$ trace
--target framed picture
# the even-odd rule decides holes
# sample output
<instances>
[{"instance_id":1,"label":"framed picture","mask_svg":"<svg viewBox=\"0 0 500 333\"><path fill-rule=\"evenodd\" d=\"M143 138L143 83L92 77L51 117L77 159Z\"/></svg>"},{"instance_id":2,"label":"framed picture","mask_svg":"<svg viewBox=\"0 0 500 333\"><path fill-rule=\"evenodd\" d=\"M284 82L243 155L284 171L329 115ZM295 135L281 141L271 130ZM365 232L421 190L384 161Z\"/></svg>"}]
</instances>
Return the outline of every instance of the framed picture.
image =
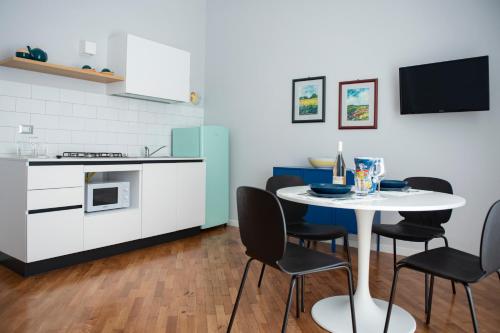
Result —
<instances>
[{"instance_id":1,"label":"framed picture","mask_svg":"<svg viewBox=\"0 0 500 333\"><path fill-rule=\"evenodd\" d=\"M339 122L338 129L377 129L377 111L378 79L368 79L366 80L360 80L339 82L339 113L338 118Z\"/></svg>"},{"instance_id":2,"label":"framed picture","mask_svg":"<svg viewBox=\"0 0 500 333\"><path fill-rule=\"evenodd\" d=\"M314 77L298 79L294 79L292 82L292 123L300 123L325 122L325 88L326 76L320 76L318 77Z\"/></svg>"}]
</instances>

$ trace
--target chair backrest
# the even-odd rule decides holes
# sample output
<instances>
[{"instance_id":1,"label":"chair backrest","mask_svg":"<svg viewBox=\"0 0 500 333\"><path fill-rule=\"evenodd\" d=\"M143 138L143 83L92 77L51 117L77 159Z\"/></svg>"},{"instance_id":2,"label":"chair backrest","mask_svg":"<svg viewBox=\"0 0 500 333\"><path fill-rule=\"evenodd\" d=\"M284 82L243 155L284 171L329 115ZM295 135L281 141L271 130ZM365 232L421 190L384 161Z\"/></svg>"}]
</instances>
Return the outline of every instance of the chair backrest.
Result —
<instances>
[{"instance_id":1,"label":"chair backrest","mask_svg":"<svg viewBox=\"0 0 500 333\"><path fill-rule=\"evenodd\" d=\"M500 268L500 248L499 250L500 242L500 200L497 200L491 207L486 217L482 233L480 253L481 263L481 268L488 274L498 271Z\"/></svg>"},{"instance_id":2,"label":"chair backrest","mask_svg":"<svg viewBox=\"0 0 500 333\"><path fill-rule=\"evenodd\" d=\"M286 245L286 230L283 212L278 198L273 194L267 191L252 187L242 186L237 189L237 200L238 220L241 240L245 247L247 255L274 267L276 266L276 262L284 256Z\"/></svg>"},{"instance_id":3,"label":"chair backrest","mask_svg":"<svg viewBox=\"0 0 500 333\"><path fill-rule=\"evenodd\" d=\"M452 213L452 209L447 210L433 211L405 212L399 212L406 220L414 224L431 227L440 227L441 224L448 222ZM408 182L410 187L417 189L433 191L451 194L453 194L453 190L451 184L447 181L442 179L429 177L412 177L404 179Z\"/></svg>"},{"instance_id":4,"label":"chair backrest","mask_svg":"<svg viewBox=\"0 0 500 333\"><path fill-rule=\"evenodd\" d=\"M301 177L297 176L285 175L281 175L279 176L273 176L268 179L266 185L266 190L276 195L277 190L287 187L297 186L301 186L305 185L305 184ZM308 206L303 204L293 202L287 200L279 199L284 213L286 223L292 223L301 221L307 213Z\"/></svg>"}]
</instances>

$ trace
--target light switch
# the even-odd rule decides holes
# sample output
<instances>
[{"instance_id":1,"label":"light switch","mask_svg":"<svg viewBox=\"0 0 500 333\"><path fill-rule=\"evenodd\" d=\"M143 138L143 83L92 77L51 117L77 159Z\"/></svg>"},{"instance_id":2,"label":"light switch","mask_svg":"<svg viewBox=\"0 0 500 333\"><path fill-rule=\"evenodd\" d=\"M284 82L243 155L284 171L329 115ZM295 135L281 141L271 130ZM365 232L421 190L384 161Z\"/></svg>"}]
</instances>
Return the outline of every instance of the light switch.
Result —
<instances>
[{"instance_id":1,"label":"light switch","mask_svg":"<svg viewBox=\"0 0 500 333\"><path fill-rule=\"evenodd\" d=\"M83 40L82 39L80 49L81 47L81 52L82 54L91 55L96 55L96 43L94 42Z\"/></svg>"},{"instance_id":2,"label":"light switch","mask_svg":"<svg viewBox=\"0 0 500 333\"><path fill-rule=\"evenodd\" d=\"M18 129L18 133L21 134L33 134L33 125L19 125Z\"/></svg>"}]
</instances>

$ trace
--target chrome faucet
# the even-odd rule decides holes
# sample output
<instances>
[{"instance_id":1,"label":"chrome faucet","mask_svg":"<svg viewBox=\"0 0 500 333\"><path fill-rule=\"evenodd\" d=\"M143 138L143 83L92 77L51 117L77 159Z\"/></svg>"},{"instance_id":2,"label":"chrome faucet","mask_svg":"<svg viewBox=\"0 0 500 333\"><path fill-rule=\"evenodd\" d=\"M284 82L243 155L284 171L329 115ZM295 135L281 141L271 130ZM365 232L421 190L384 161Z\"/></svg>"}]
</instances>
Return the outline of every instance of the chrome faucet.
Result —
<instances>
[{"instance_id":1,"label":"chrome faucet","mask_svg":"<svg viewBox=\"0 0 500 333\"><path fill-rule=\"evenodd\" d=\"M144 153L145 157L150 157L162 149L166 147L166 145L162 146L150 153L150 148L147 146L144 147Z\"/></svg>"}]
</instances>

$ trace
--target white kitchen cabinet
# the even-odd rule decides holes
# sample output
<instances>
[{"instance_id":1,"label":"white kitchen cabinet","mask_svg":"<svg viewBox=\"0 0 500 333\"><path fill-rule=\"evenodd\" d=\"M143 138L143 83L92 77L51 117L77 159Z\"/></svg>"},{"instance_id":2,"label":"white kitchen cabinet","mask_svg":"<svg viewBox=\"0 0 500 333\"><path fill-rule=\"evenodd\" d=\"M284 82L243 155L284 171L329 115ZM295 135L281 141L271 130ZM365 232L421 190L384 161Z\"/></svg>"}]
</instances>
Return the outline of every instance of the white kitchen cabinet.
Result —
<instances>
[{"instance_id":1,"label":"white kitchen cabinet","mask_svg":"<svg viewBox=\"0 0 500 333\"><path fill-rule=\"evenodd\" d=\"M177 171L177 167L176 163L167 163L165 164L147 164L143 165L143 194L142 217L142 236L147 237L154 236L174 231L176 230L177 208L176 177Z\"/></svg>"},{"instance_id":2,"label":"white kitchen cabinet","mask_svg":"<svg viewBox=\"0 0 500 333\"><path fill-rule=\"evenodd\" d=\"M48 166L32 166L28 167L28 190L39 189L46 189L55 188L74 187L83 186L84 184L83 165L62 165L60 166L50 165Z\"/></svg>"},{"instance_id":3,"label":"white kitchen cabinet","mask_svg":"<svg viewBox=\"0 0 500 333\"><path fill-rule=\"evenodd\" d=\"M143 194L142 217L142 232L143 238L167 233L203 225L205 216L205 162L194 162L192 163L170 163L148 164L143 165Z\"/></svg>"},{"instance_id":4,"label":"white kitchen cabinet","mask_svg":"<svg viewBox=\"0 0 500 333\"><path fill-rule=\"evenodd\" d=\"M177 176L177 182L176 186L178 203L177 204L177 229L181 230L205 224L205 163L183 163L178 165Z\"/></svg>"},{"instance_id":5,"label":"white kitchen cabinet","mask_svg":"<svg viewBox=\"0 0 500 333\"><path fill-rule=\"evenodd\" d=\"M109 94L166 102L189 102L190 98L190 53L186 51L132 35L123 33L110 36L108 44L108 66L119 74L125 76L125 81L108 84L107 89Z\"/></svg>"},{"instance_id":6,"label":"white kitchen cabinet","mask_svg":"<svg viewBox=\"0 0 500 333\"><path fill-rule=\"evenodd\" d=\"M72 253L83 251L83 207L77 209L73 209L33 214L29 214L27 218L27 262L31 262L60 256Z\"/></svg>"}]
</instances>

